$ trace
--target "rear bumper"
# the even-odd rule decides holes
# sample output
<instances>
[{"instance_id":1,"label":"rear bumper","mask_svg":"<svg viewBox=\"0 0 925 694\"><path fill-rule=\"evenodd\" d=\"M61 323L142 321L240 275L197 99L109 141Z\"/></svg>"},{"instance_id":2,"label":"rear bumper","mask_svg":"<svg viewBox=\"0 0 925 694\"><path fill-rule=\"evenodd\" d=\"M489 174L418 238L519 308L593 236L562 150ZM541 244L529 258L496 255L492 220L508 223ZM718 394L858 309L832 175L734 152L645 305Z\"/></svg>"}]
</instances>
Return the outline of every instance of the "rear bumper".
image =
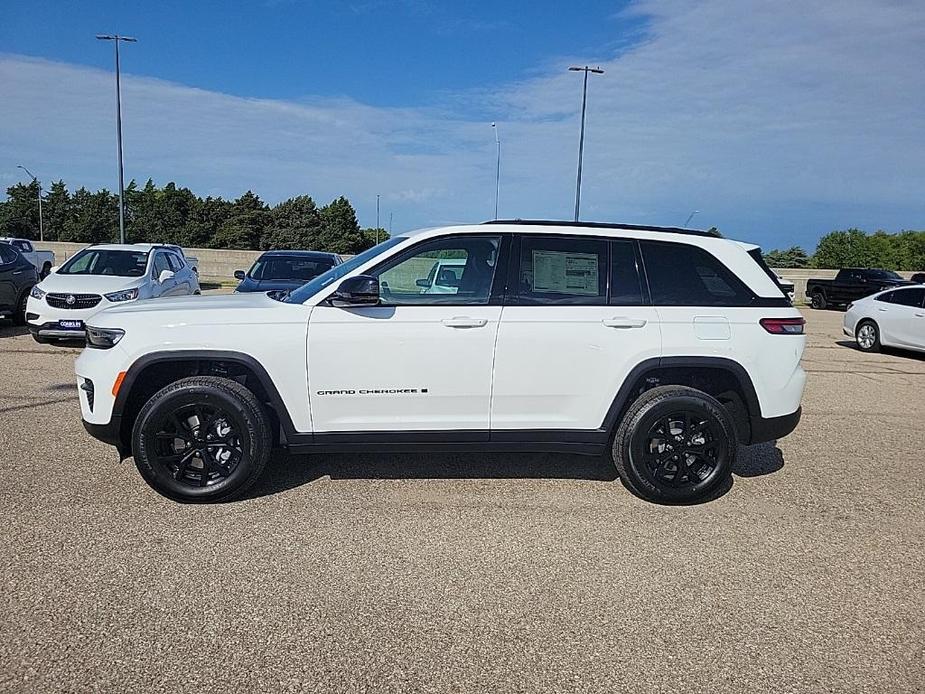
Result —
<instances>
[{"instance_id":1,"label":"rear bumper","mask_svg":"<svg viewBox=\"0 0 925 694\"><path fill-rule=\"evenodd\" d=\"M753 444L776 440L785 437L795 429L801 418L802 408L798 408L794 413L772 418L750 417L751 433L750 443Z\"/></svg>"}]
</instances>

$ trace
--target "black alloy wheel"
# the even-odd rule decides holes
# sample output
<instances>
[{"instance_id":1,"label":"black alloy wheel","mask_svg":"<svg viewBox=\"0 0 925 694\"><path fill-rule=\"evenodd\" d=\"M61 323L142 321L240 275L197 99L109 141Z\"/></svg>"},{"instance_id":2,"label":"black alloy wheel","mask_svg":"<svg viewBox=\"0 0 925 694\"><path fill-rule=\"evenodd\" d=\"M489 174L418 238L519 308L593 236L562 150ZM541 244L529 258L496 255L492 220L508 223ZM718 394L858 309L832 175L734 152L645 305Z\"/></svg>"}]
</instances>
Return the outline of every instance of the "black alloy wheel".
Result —
<instances>
[{"instance_id":1,"label":"black alloy wheel","mask_svg":"<svg viewBox=\"0 0 925 694\"><path fill-rule=\"evenodd\" d=\"M252 392L236 381L220 377L194 376L172 383L157 392L142 408L135 422L132 437L132 448L137 468L147 483L162 495L181 502L203 502L224 501L240 495L258 479L265 465L273 442L267 413Z\"/></svg>"},{"instance_id":2,"label":"black alloy wheel","mask_svg":"<svg viewBox=\"0 0 925 694\"><path fill-rule=\"evenodd\" d=\"M717 430L716 422L708 414L692 409L678 409L653 422L644 436L637 437L636 447L646 474L657 486L694 492L716 472L722 459L727 455L728 444Z\"/></svg>"},{"instance_id":3,"label":"black alloy wheel","mask_svg":"<svg viewBox=\"0 0 925 694\"><path fill-rule=\"evenodd\" d=\"M682 502L693 501L706 496L730 476L738 445L735 424L727 409L707 393L683 386L661 386L644 392L628 410L614 438L613 457L621 478L633 492L646 499L664 502Z\"/></svg>"},{"instance_id":4,"label":"black alloy wheel","mask_svg":"<svg viewBox=\"0 0 925 694\"><path fill-rule=\"evenodd\" d=\"M150 457L153 464L160 466L178 482L195 487L203 487L220 482L231 475L243 457L239 427L233 414L214 404L194 404L186 405L172 412L163 414L152 428L157 430L153 435Z\"/></svg>"}]
</instances>

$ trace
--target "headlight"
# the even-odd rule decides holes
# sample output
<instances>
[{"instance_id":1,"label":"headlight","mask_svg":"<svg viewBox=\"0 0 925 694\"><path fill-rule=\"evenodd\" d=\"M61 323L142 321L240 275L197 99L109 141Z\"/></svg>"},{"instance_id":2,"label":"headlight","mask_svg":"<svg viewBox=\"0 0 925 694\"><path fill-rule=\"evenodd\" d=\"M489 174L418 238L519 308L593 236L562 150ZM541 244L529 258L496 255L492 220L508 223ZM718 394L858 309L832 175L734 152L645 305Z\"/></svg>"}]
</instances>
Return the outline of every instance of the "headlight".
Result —
<instances>
[{"instance_id":1,"label":"headlight","mask_svg":"<svg viewBox=\"0 0 925 694\"><path fill-rule=\"evenodd\" d=\"M138 288L133 288L131 289L125 290L107 294L104 295L107 300L111 302L118 302L134 300L138 297Z\"/></svg>"},{"instance_id":2,"label":"headlight","mask_svg":"<svg viewBox=\"0 0 925 694\"><path fill-rule=\"evenodd\" d=\"M87 345L94 348L107 349L112 347L118 343L124 335L124 330L116 328L101 328L86 326L86 335Z\"/></svg>"},{"instance_id":3,"label":"headlight","mask_svg":"<svg viewBox=\"0 0 925 694\"><path fill-rule=\"evenodd\" d=\"M40 299L47 293L42 290L36 285L31 288L30 294L31 298Z\"/></svg>"}]
</instances>

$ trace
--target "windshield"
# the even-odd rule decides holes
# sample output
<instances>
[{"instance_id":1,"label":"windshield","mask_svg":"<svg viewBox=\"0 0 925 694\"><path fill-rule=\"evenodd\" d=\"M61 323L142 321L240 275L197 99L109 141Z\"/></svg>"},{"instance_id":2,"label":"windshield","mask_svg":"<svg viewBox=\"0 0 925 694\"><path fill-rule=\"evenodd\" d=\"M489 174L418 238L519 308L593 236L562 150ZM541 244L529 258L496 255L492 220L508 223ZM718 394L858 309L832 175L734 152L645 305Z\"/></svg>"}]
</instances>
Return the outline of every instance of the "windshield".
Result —
<instances>
[{"instance_id":1,"label":"windshield","mask_svg":"<svg viewBox=\"0 0 925 694\"><path fill-rule=\"evenodd\" d=\"M893 271L882 270L880 269L874 269L868 271L870 277L875 279L879 279L900 280L903 278Z\"/></svg>"},{"instance_id":2,"label":"windshield","mask_svg":"<svg viewBox=\"0 0 925 694\"><path fill-rule=\"evenodd\" d=\"M73 275L98 275L128 277L139 277L145 275L148 252L138 251L91 249L82 250L65 263L57 272L58 274Z\"/></svg>"},{"instance_id":3,"label":"windshield","mask_svg":"<svg viewBox=\"0 0 925 694\"><path fill-rule=\"evenodd\" d=\"M372 259L407 239L407 237L393 237L355 256L342 264L335 266L292 292L282 300L288 303L303 303L318 292Z\"/></svg>"},{"instance_id":4,"label":"windshield","mask_svg":"<svg viewBox=\"0 0 925 694\"><path fill-rule=\"evenodd\" d=\"M285 280L301 282L306 282L316 277L334 266L334 258L294 256L262 256L254 264L248 273L249 277L256 280Z\"/></svg>"}]
</instances>

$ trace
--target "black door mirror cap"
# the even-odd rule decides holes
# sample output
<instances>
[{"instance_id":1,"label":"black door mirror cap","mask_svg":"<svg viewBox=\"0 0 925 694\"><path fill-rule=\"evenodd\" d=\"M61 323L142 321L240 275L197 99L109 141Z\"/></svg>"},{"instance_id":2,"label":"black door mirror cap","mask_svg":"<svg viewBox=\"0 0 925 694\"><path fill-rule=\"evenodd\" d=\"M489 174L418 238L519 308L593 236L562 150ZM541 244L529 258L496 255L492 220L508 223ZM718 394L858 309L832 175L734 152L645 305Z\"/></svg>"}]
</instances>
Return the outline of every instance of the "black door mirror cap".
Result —
<instances>
[{"instance_id":1,"label":"black door mirror cap","mask_svg":"<svg viewBox=\"0 0 925 694\"><path fill-rule=\"evenodd\" d=\"M330 298L332 306L344 308L363 306L373 306L379 303L380 295L378 278L366 275L358 275L342 281L338 288Z\"/></svg>"},{"instance_id":2,"label":"black door mirror cap","mask_svg":"<svg viewBox=\"0 0 925 694\"><path fill-rule=\"evenodd\" d=\"M240 281L242 281L245 279L246 275L245 271L241 270L235 270L233 274L234 278Z\"/></svg>"}]
</instances>

